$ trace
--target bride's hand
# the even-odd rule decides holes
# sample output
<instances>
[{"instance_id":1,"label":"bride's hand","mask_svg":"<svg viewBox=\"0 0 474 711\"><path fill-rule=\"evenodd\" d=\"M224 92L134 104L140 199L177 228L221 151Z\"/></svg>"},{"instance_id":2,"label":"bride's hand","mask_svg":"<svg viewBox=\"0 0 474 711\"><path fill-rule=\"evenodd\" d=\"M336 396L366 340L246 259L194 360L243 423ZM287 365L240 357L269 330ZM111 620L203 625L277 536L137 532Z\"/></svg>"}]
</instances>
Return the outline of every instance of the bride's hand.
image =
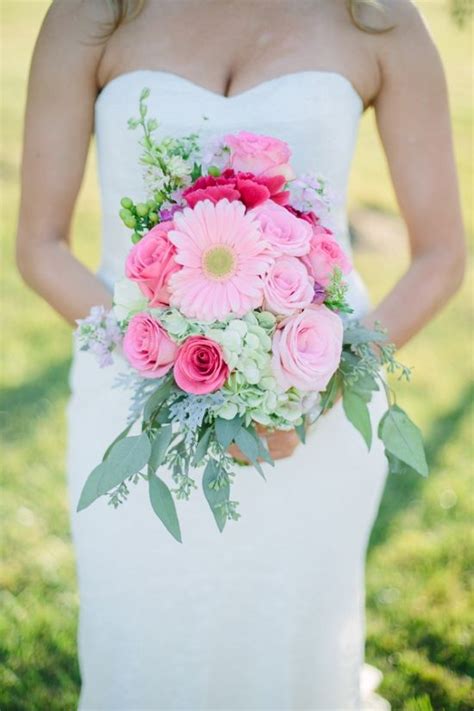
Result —
<instances>
[{"instance_id":1,"label":"bride's hand","mask_svg":"<svg viewBox=\"0 0 474 711\"><path fill-rule=\"evenodd\" d=\"M274 461L286 458L291 456L300 442L300 438L294 429L289 431L276 430L270 431L266 428L260 425L256 425L256 429L259 435L265 438L268 450L271 456ZM232 444L227 451L236 459L248 464L249 462L236 445ZM339 392L336 397L330 409L342 398L342 392Z\"/></svg>"}]
</instances>

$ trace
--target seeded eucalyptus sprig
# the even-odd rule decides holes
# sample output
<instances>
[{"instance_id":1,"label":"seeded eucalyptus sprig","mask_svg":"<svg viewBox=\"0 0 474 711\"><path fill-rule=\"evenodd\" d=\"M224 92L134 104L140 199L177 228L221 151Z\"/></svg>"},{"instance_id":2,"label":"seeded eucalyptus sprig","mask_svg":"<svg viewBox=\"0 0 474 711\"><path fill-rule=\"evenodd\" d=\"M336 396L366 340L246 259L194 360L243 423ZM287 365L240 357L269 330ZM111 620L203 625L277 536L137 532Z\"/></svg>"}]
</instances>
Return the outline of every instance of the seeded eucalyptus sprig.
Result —
<instances>
[{"instance_id":1,"label":"seeded eucalyptus sprig","mask_svg":"<svg viewBox=\"0 0 474 711\"><path fill-rule=\"evenodd\" d=\"M390 473L400 473L413 471L423 476L428 475L428 470L421 433L419 429L396 403L393 392L388 385L382 374L384 366L389 373L399 373L399 379L410 380L411 370L395 358L395 346L387 341L386 331L377 322L371 330L365 327L355 320L346 326L340 367L334 375L322 397L322 413L328 412L342 392L342 403L346 417L360 433L369 449L372 445L373 431L368 405L374 393L381 389L385 391L388 407L378 426L377 435L384 445Z\"/></svg>"}]
</instances>

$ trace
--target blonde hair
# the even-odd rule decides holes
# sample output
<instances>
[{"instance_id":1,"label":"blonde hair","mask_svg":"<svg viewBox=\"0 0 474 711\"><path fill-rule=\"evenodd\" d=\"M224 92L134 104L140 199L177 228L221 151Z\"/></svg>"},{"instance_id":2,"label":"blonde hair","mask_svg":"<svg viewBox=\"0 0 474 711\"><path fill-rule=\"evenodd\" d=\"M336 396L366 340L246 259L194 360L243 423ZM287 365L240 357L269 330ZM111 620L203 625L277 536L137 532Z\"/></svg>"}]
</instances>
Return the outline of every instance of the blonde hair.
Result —
<instances>
[{"instance_id":1,"label":"blonde hair","mask_svg":"<svg viewBox=\"0 0 474 711\"><path fill-rule=\"evenodd\" d=\"M385 10L380 1L381 0L346 0L349 12L353 23L360 29L367 32L376 33L385 32L394 26L386 21ZM112 10L113 18L105 31L105 36L112 34L120 25L133 19L140 13L144 6L146 0L107 0ZM364 10L376 10L368 20L364 16Z\"/></svg>"}]
</instances>

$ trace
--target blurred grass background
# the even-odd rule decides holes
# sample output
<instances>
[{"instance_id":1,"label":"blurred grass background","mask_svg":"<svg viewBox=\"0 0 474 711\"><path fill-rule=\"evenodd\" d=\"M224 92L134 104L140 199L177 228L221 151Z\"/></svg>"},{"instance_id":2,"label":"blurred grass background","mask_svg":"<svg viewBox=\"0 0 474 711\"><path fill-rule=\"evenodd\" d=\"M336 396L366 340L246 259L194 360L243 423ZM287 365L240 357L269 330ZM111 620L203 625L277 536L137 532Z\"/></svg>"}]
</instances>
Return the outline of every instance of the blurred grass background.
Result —
<instances>
[{"instance_id":1,"label":"blurred grass background","mask_svg":"<svg viewBox=\"0 0 474 711\"><path fill-rule=\"evenodd\" d=\"M18 204L18 172L27 72L33 44L48 3L44 0L3 0L1 51L2 88L1 111L2 150L1 163L2 336L1 407L3 446L0 516L2 521L0 584L0 708L4 711L24 710L55 711L75 708L79 685L75 643L78 604L69 529L64 459L66 433L64 411L68 396L67 377L70 360L71 333L68 327L20 282L14 265L13 245ZM430 479L390 478L370 545L367 580L368 660L385 672L381 692L396 708L411 711L466 711L474 707L472 676L474 667L472 631L473 513L472 476L473 458L472 280L468 277L463 288L442 315L402 352L402 359L415 368L412 386L398 386L400 398L425 431L431 470ZM371 113L363 118L351 185L351 214L357 237L356 261L376 301L387 292L408 264L406 236L397 211ZM473 244L472 169L472 24L461 29L450 19L445 0L426 0L419 2L444 58L450 88L457 155L469 241ZM75 250L93 268L98 258L99 209L93 148L74 222ZM460 7L472 7L472 0L452 0Z\"/></svg>"}]
</instances>

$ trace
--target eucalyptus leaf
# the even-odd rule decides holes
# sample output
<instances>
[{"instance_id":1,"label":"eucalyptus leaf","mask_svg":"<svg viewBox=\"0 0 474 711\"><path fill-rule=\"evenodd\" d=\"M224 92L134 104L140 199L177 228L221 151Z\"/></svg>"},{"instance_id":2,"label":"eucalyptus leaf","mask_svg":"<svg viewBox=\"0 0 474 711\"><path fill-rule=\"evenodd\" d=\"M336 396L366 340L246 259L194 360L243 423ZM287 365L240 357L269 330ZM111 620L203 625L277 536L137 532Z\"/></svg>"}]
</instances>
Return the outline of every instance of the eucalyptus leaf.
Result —
<instances>
[{"instance_id":1,"label":"eucalyptus leaf","mask_svg":"<svg viewBox=\"0 0 474 711\"><path fill-rule=\"evenodd\" d=\"M218 527L221 532L224 528L227 518L223 505L229 501L230 487L228 481L218 488L213 487L218 477L218 466L215 460L212 459L208 461L203 474L202 484L204 493L215 519Z\"/></svg>"},{"instance_id":2,"label":"eucalyptus leaf","mask_svg":"<svg viewBox=\"0 0 474 711\"><path fill-rule=\"evenodd\" d=\"M145 404L143 416L144 421L149 421L155 412L170 395L173 385L173 380L169 377L167 377L150 396Z\"/></svg>"},{"instance_id":3,"label":"eucalyptus leaf","mask_svg":"<svg viewBox=\"0 0 474 711\"><path fill-rule=\"evenodd\" d=\"M342 376L339 369L332 377L328 384L326 390L322 393L321 398L321 404L322 412L326 412L328 410L333 406L336 399L340 391L342 384Z\"/></svg>"},{"instance_id":4,"label":"eucalyptus leaf","mask_svg":"<svg viewBox=\"0 0 474 711\"><path fill-rule=\"evenodd\" d=\"M101 478L108 465L105 462L101 462L90 474L87 479L82 490L77 507L78 512L86 508L102 495L99 490Z\"/></svg>"},{"instance_id":5,"label":"eucalyptus leaf","mask_svg":"<svg viewBox=\"0 0 474 711\"><path fill-rule=\"evenodd\" d=\"M303 422L295 427L296 432L301 442L301 443L305 444L306 442L306 423L304 418Z\"/></svg>"},{"instance_id":6,"label":"eucalyptus leaf","mask_svg":"<svg viewBox=\"0 0 474 711\"><path fill-rule=\"evenodd\" d=\"M396 458L407 464L421 475L428 476L428 467L424 450L423 442L420 430L410 419L404 411L396 405L392 405L387 411L380 422L378 432L380 438L383 442L387 451L394 455Z\"/></svg>"},{"instance_id":7,"label":"eucalyptus leaf","mask_svg":"<svg viewBox=\"0 0 474 711\"><path fill-rule=\"evenodd\" d=\"M146 433L142 433L141 435L125 438L116 443L103 463L104 469L98 486L99 494L104 494L120 484L128 478L139 472L148 462L151 452L151 447L150 442Z\"/></svg>"},{"instance_id":8,"label":"eucalyptus leaf","mask_svg":"<svg viewBox=\"0 0 474 711\"><path fill-rule=\"evenodd\" d=\"M215 430L217 439L222 448L226 450L235 438L242 426L242 418L237 414L232 420L228 420L218 417L215 422Z\"/></svg>"},{"instance_id":9,"label":"eucalyptus leaf","mask_svg":"<svg viewBox=\"0 0 474 711\"><path fill-rule=\"evenodd\" d=\"M136 420L134 420L118 435L108 447L104 453L102 461L105 461L109 455L112 449L116 443L127 436L130 431Z\"/></svg>"},{"instance_id":10,"label":"eucalyptus leaf","mask_svg":"<svg viewBox=\"0 0 474 711\"><path fill-rule=\"evenodd\" d=\"M345 386L343 394L343 407L347 418L361 434L369 450L372 442L372 428L369 411L366 403L360 395Z\"/></svg>"},{"instance_id":11,"label":"eucalyptus leaf","mask_svg":"<svg viewBox=\"0 0 474 711\"><path fill-rule=\"evenodd\" d=\"M373 376L367 373L361 375L356 381L350 383L350 390L356 393L366 402L370 402L374 391L378 391L379 387L377 382Z\"/></svg>"},{"instance_id":12,"label":"eucalyptus leaf","mask_svg":"<svg viewBox=\"0 0 474 711\"><path fill-rule=\"evenodd\" d=\"M275 463L265 443L265 438L261 437L257 434L258 443L259 449L259 458L260 458L272 466L275 466Z\"/></svg>"},{"instance_id":13,"label":"eucalyptus leaf","mask_svg":"<svg viewBox=\"0 0 474 711\"><path fill-rule=\"evenodd\" d=\"M343 345L357 345L374 342L375 343L382 343L387 341L387 334L377 330L370 330L358 323L355 324L351 324L344 330Z\"/></svg>"},{"instance_id":14,"label":"eucalyptus leaf","mask_svg":"<svg viewBox=\"0 0 474 711\"><path fill-rule=\"evenodd\" d=\"M253 463L257 461L259 453L259 446L255 439L255 437L250 434L246 428L241 428L235 437L235 442L238 447L244 456Z\"/></svg>"},{"instance_id":15,"label":"eucalyptus leaf","mask_svg":"<svg viewBox=\"0 0 474 711\"><path fill-rule=\"evenodd\" d=\"M399 459L389 452L390 451L385 450L385 454L388 462L389 469L389 473L397 475L417 474L417 472L407 464Z\"/></svg>"},{"instance_id":16,"label":"eucalyptus leaf","mask_svg":"<svg viewBox=\"0 0 474 711\"><path fill-rule=\"evenodd\" d=\"M212 433L212 427L208 425L201 435L196 448L192 462L192 466L198 466L204 457L207 452L211 437Z\"/></svg>"},{"instance_id":17,"label":"eucalyptus leaf","mask_svg":"<svg viewBox=\"0 0 474 711\"><path fill-rule=\"evenodd\" d=\"M150 474L149 479L149 497L151 505L154 511L168 530L178 542L182 542L180 527L175 504L173 497L168 487L165 482L154 474Z\"/></svg>"},{"instance_id":18,"label":"eucalyptus leaf","mask_svg":"<svg viewBox=\"0 0 474 711\"><path fill-rule=\"evenodd\" d=\"M172 440L173 434L171 425L162 425L156 434L151 444L151 454L149 460L149 467L154 473L163 462L169 446Z\"/></svg>"}]
</instances>

